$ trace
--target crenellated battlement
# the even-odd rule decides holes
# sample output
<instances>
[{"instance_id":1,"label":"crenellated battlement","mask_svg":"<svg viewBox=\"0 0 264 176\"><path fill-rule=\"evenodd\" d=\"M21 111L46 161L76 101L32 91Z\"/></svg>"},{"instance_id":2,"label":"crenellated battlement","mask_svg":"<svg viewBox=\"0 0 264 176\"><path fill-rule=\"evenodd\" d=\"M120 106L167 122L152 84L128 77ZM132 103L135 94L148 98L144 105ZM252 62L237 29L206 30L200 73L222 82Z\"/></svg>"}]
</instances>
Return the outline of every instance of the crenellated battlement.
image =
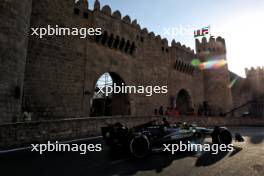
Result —
<instances>
[{"instance_id":1,"label":"crenellated battlement","mask_svg":"<svg viewBox=\"0 0 264 176\"><path fill-rule=\"evenodd\" d=\"M142 42L149 41L155 41L156 45L161 47L161 51L169 52L170 48L176 48L180 50L182 50L190 54L195 54L194 50L178 42L176 43L174 39L171 43L171 47L170 47L167 39L155 34L154 32L150 31L146 28L141 28L136 19L132 20L132 18L128 15L122 16L122 13L118 10L117 10L113 12L110 6L108 5L101 7L99 0L95 1L93 9L91 10L88 9L89 5L88 0L79 0L76 4L75 2L75 7L74 7L76 12L79 11L78 14L84 13L83 16L88 18L89 15L95 15L94 12L98 12L102 15L104 15L110 17L111 19L120 21L122 23L131 27L131 33L134 33L133 38L130 38L130 40L138 40ZM218 43L220 42L224 44L224 40L220 37L218 37L214 42L212 38L210 42L211 43ZM209 42L202 40L204 41L200 44L204 45ZM89 14L85 15L86 12L90 12Z\"/></svg>"},{"instance_id":2,"label":"crenellated battlement","mask_svg":"<svg viewBox=\"0 0 264 176\"><path fill-rule=\"evenodd\" d=\"M219 36L216 38L215 38L212 36L208 39L205 37L204 36L201 40L197 39L195 40L196 48L196 53L200 54L198 55L202 55L206 52L209 52L213 54L215 53L217 54L222 53L226 53L226 50L225 39Z\"/></svg>"},{"instance_id":3,"label":"crenellated battlement","mask_svg":"<svg viewBox=\"0 0 264 176\"><path fill-rule=\"evenodd\" d=\"M227 85L230 83L227 66L215 69L215 68L205 70L201 66L206 64L191 48L175 40L171 42L150 30L139 25L137 20L128 15L122 15L120 11L111 9L109 5L102 6L98 0L93 5L87 0L67 0L63 2L49 0L35 1L21 0L21 3L6 0L1 7L7 12L11 9L14 13L11 18L9 13L0 18L7 22L0 25L4 30L0 32L4 38L0 40L3 51L8 51L12 48L16 49L18 44L24 43L21 51L4 54L4 60L11 60L4 64L3 70L4 80L3 94L0 104L0 111L4 116L2 122L11 122L15 116L20 117L21 109L30 109L34 115L33 120L41 120L72 117L87 117L94 114L95 106L98 102L93 101L96 83L102 74L109 73L114 83L130 85L147 85L168 86L168 94L164 95L155 95L144 98L140 95L134 94L130 99L128 95L112 96L109 112L113 115L127 114L132 115L147 115L152 114L154 109L161 105L168 106L174 104L182 89L187 92L190 106L186 110L200 104L205 101L209 102L213 114L218 114L220 107L224 111L231 107L232 97ZM32 28L44 27L49 25L72 29L79 29L80 35L62 35L46 36L40 39L25 32ZM222 55L225 50L225 39L211 37L207 42L206 38L196 42L197 50L211 50L216 53ZM101 29L102 35L88 35L88 30ZM9 30L19 34L16 38ZM80 37L83 33L87 30L87 35ZM218 48L222 49L221 53L217 52ZM21 39L17 45L17 37ZM20 26L19 31L15 26ZM41 95L47 95L44 99ZM169 99L174 100L169 103ZM8 104L8 108L4 107Z\"/></svg>"},{"instance_id":4,"label":"crenellated battlement","mask_svg":"<svg viewBox=\"0 0 264 176\"><path fill-rule=\"evenodd\" d=\"M134 20L132 21L129 15L125 15L123 18L121 12L117 10L113 12L112 11L111 7L108 5L106 5L101 8L101 6L99 0L96 0L94 4L94 9L93 7L92 11L89 10L89 4L88 0L80 0L76 2L75 2L74 6L77 13L77 8L79 11L80 12L85 12L85 11L96 12L94 11L100 12L105 15L108 16L112 17L117 20L119 20L140 30L141 30L141 28L139 24L137 24L137 20Z\"/></svg>"},{"instance_id":5,"label":"crenellated battlement","mask_svg":"<svg viewBox=\"0 0 264 176\"><path fill-rule=\"evenodd\" d=\"M131 27L131 33L134 33L133 37L128 40L130 40L139 41L144 43L146 41L154 41L154 44L155 42L157 46L160 46L162 52L168 53L169 52L171 48L177 48L175 49L180 50L192 55L195 55L195 51L183 44L174 40L171 42L171 46L169 46L168 42L169 41L165 38L162 39L160 35L156 35L154 32L150 32L147 28L141 28L136 19L132 20L130 16L128 15L122 16L121 12L117 10L113 12L110 6L106 5L101 8L101 6L99 0L95 0L94 7L90 12L92 16L94 12L98 12L104 15L112 18L112 19L120 21L122 23ZM226 51L225 45L225 41L222 37L218 37L216 38L212 37L208 40L204 37L200 42L197 38L196 41L196 53L200 54L206 51L215 52L215 53L224 52ZM79 8L79 9L84 11L84 14L88 9L88 5L89 5L87 0L80 0L75 4L75 8Z\"/></svg>"},{"instance_id":6,"label":"crenellated battlement","mask_svg":"<svg viewBox=\"0 0 264 176\"><path fill-rule=\"evenodd\" d=\"M245 69L246 77L246 81L249 86L248 92L252 92L250 93L255 97L257 97L264 94L264 66L260 67L259 65L258 67L254 67L248 68Z\"/></svg>"},{"instance_id":7,"label":"crenellated battlement","mask_svg":"<svg viewBox=\"0 0 264 176\"><path fill-rule=\"evenodd\" d=\"M177 42L173 39L171 43L171 47L173 48L174 47L180 50L182 50L186 52L187 53L195 55L195 54L194 50L189 47L187 47L187 46L183 44L183 45L179 42Z\"/></svg>"},{"instance_id":8,"label":"crenellated battlement","mask_svg":"<svg viewBox=\"0 0 264 176\"><path fill-rule=\"evenodd\" d=\"M79 1L75 1L75 6L78 7L83 10L88 10L89 6L89 2L86 0L77 0Z\"/></svg>"},{"instance_id":9,"label":"crenellated battlement","mask_svg":"<svg viewBox=\"0 0 264 176\"><path fill-rule=\"evenodd\" d=\"M264 75L264 66L260 67L259 65L258 67L254 67L248 68L245 69L246 77L247 78L254 76L260 75Z\"/></svg>"}]
</instances>

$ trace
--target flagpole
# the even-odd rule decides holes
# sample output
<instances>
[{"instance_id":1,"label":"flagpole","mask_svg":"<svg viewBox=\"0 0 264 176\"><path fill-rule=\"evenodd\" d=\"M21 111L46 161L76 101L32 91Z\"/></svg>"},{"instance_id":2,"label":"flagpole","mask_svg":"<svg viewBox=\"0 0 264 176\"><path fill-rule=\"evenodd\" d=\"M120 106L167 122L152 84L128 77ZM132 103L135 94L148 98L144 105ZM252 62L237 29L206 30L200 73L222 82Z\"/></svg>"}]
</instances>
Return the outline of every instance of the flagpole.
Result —
<instances>
[{"instance_id":1,"label":"flagpole","mask_svg":"<svg viewBox=\"0 0 264 176\"><path fill-rule=\"evenodd\" d=\"M209 24L209 38L211 38L211 26Z\"/></svg>"}]
</instances>

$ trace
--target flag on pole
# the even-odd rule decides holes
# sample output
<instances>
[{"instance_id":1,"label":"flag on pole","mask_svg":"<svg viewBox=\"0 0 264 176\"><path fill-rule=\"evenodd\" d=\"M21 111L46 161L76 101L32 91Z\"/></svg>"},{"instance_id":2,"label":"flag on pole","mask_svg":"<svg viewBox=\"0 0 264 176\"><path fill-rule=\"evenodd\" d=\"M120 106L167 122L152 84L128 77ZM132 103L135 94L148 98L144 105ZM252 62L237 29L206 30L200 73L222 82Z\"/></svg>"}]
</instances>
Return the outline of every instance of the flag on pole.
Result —
<instances>
[{"instance_id":1,"label":"flag on pole","mask_svg":"<svg viewBox=\"0 0 264 176\"><path fill-rule=\"evenodd\" d=\"M210 26L206 26L208 27L204 27L201 29L194 31L194 38L201 37L210 36Z\"/></svg>"}]
</instances>

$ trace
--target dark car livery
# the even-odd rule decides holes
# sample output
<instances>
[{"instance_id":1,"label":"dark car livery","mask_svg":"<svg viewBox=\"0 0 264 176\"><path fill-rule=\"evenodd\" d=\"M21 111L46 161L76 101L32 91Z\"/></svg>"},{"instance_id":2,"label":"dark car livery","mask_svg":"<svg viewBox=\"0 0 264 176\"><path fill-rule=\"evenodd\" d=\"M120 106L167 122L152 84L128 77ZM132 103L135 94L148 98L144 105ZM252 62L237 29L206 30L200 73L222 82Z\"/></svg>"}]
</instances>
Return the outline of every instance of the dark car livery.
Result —
<instances>
[{"instance_id":1,"label":"dark car livery","mask_svg":"<svg viewBox=\"0 0 264 176\"><path fill-rule=\"evenodd\" d=\"M210 128L198 127L194 125L189 125L185 123L177 123L169 124L166 119L162 121L151 121L135 127L129 129L120 123L112 124L101 128L103 138L108 146L113 149L122 148L127 149L134 156L140 158L146 156L150 151L162 149L164 144L173 143L177 143L180 141L191 141L194 143L200 143L207 137L212 137L212 143L219 144L228 144L232 143L233 137L230 131L225 127L215 127L212 129ZM235 134L236 140L242 141L243 139L239 134Z\"/></svg>"}]
</instances>

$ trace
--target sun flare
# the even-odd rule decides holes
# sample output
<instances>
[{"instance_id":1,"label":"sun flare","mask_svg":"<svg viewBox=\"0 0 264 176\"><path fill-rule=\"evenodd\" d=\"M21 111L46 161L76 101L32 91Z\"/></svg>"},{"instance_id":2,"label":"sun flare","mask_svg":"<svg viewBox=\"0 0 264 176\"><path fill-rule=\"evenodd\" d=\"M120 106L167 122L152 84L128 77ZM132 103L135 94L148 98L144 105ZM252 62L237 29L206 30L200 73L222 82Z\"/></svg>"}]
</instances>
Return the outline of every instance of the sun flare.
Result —
<instances>
[{"instance_id":1,"label":"sun flare","mask_svg":"<svg viewBox=\"0 0 264 176\"><path fill-rule=\"evenodd\" d=\"M264 47L263 43L264 39L263 30L264 32L264 25L263 21L264 17L264 12L254 12L252 13L241 14L235 17L231 17L223 23L220 27L216 29L215 33L225 36L227 48L227 56L229 67L229 69L242 76L245 76L244 69L251 67L264 66L264 59L263 55Z\"/></svg>"}]
</instances>

